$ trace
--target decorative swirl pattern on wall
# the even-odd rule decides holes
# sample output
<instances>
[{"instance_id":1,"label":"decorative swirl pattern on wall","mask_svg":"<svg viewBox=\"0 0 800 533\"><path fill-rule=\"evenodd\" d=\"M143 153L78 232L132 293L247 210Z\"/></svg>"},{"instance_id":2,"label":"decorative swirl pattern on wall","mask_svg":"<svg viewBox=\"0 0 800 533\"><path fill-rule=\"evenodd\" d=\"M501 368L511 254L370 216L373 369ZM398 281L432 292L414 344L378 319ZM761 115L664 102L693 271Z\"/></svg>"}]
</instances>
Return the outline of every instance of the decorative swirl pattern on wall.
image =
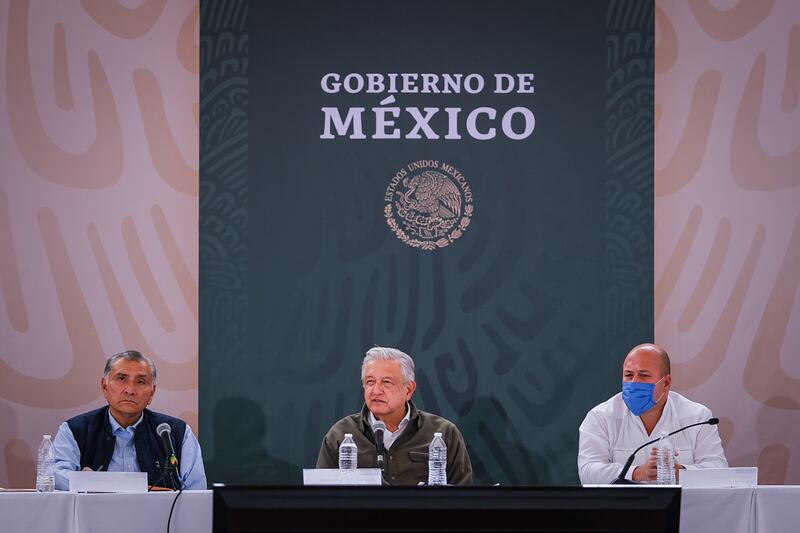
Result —
<instances>
[{"instance_id":1,"label":"decorative swirl pattern on wall","mask_svg":"<svg viewBox=\"0 0 800 533\"><path fill-rule=\"evenodd\" d=\"M81 0L81 5L87 14L99 25L116 37L130 39L135 39L143 36L154 26L164 10L167 0L146 0L139 7L129 8L114 0Z\"/></svg>"},{"instance_id":2,"label":"decorative swirl pattern on wall","mask_svg":"<svg viewBox=\"0 0 800 533\"><path fill-rule=\"evenodd\" d=\"M632 346L652 337L652 271L653 191L652 186L654 85L652 76L655 66L654 18L653 3L631 1L611 1L609 5L607 18L608 80L606 146L607 155L606 206L606 234L605 238L607 282L606 307L606 330L610 345L606 347L605 352L612 361L620 358Z\"/></svg>"},{"instance_id":3,"label":"decorative swirl pattern on wall","mask_svg":"<svg viewBox=\"0 0 800 533\"><path fill-rule=\"evenodd\" d=\"M43 433L53 434L62 420L103 403L99 385L105 357L126 348L136 348L155 358L159 369L158 390L152 407L182 417L197 429L197 124L193 106L197 106L197 76L191 72L197 0L147 1L132 10L115 2L2 0L0 6L4 45L0 75L2 114L10 119L0 122L2 177L0 183L0 427L0 445L4 457L0 464L0 486L31 487L34 483L33 456ZM160 143L157 150L148 148L148 140Z\"/></svg>"},{"instance_id":4,"label":"decorative swirl pattern on wall","mask_svg":"<svg viewBox=\"0 0 800 533\"><path fill-rule=\"evenodd\" d=\"M6 93L10 125L19 153L31 169L43 178L55 184L70 187L94 188L109 187L117 183L122 173L123 163L122 137L120 119L108 79L98 54L92 49L88 54L90 85L93 97L95 138L90 148L83 153L75 154L58 146L47 133L36 101L30 61L29 34L29 0L19 0L11 3L8 16L6 70ZM67 98L63 96L59 99L63 101Z\"/></svg>"},{"instance_id":5,"label":"decorative swirl pattern on wall","mask_svg":"<svg viewBox=\"0 0 800 533\"><path fill-rule=\"evenodd\" d=\"M656 132L656 338L673 356L673 388L707 405L723 419L722 434L729 462L736 466L759 465L760 483L800 483L800 410L798 352L797 294L800 251L800 180L800 131L797 104L800 81L800 3L783 0L740 0L723 9L709 0L690 0L688 4L657 0L659 27L673 30L661 33L666 45L656 47L657 63L656 87L661 116Z\"/></svg>"},{"instance_id":6,"label":"decorative swirl pattern on wall","mask_svg":"<svg viewBox=\"0 0 800 533\"><path fill-rule=\"evenodd\" d=\"M688 4L701 27L710 37L722 41L731 41L740 38L753 31L758 25L762 23L772 10L775 4L774 0L741 0L734 6L728 9L719 9L713 6L711 0L689 0Z\"/></svg>"},{"instance_id":7,"label":"decorative swirl pattern on wall","mask_svg":"<svg viewBox=\"0 0 800 533\"><path fill-rule=\"evenodd\" d=\"M248 6L247 0L237 0L224 2L208 0L201 3L200 80L200 140L201 144L200 199L200 326L201 365L200 369L201 415L211 431L202 441L208 479L230 479L231 468L239 474L235 478L259 483L268 478L274 465L262 444L266 428L260 406L237 396L238 384L224 381L231 360L241 360L247 348L248 295L247 291L248 229L247 197L248 193L248 35L245 29ZM235 465L225 464L228 453L222 456L218 450L226 448L228 438L244 444ZM228 396L224 401L215 401L217 394ZM235 420L249 420L246 424L231 422Z\"/></svg>"},{"instance_id":8,"label":"decorative swirl pattern on wall","mask_svg":"<svg viewBox=\"0 0 800 533\"><path fill-rule=\"evenodd\" d=\"M767 153L758 137L758 131L761 124L761 108L764 104L763 92L766 70L766 55L760 54L754 64L744 90L734 126L731 153L731 168L733 176L739 186L748 189L763 191L787 189L800 185L800 175L797 171L800 166L800 142L792 150L784 155L772 155Z\"/></svg>"}]
</instances>

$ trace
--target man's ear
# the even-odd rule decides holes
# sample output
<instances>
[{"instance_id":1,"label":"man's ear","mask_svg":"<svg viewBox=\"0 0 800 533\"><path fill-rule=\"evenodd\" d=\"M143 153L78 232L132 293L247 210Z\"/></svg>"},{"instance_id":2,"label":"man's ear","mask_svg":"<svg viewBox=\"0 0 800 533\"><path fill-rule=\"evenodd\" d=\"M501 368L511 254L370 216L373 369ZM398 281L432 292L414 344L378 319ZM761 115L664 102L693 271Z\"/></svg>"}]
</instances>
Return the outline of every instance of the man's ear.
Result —
<instances>
[{"instance_id":1,"label":"man's ear","mask_svg":"<svg viewBox=\"0 0 800 533\"><path fill-rule=\"evenodd\" d=\"M671 390L671 374L667 374L664 378L664 388L670 390Z\"/></svg>"},{"instance_id":2,"label":"man's ear","mask_svg":"<svg viewBox=\"0 0 800 533\"><path fill-rule=\"evenodd\" d=\"M406 386L406 392L407 400L410 400L416 388L416 382L414 381L410 381Z\"/></svg>"}]
</instances>

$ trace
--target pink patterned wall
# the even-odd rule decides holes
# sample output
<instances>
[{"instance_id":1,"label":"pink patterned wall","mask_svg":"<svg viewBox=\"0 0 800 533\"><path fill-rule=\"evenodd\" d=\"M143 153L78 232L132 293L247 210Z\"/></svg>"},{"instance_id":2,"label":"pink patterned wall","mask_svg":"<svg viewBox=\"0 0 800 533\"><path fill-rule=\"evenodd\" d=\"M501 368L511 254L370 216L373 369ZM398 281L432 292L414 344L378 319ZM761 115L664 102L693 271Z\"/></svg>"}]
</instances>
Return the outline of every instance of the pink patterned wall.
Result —
<instances>
[{"instance_id":1,"label":"pink patterned wall","mask_svg":"<svg viewBox=\"0 0 800 533\"><path fill-rule=\"evenodd\" d=\"M197 0L0 0L0 228L0 486L33 486L33 455L42 433L54 431L63 419L103 403L99 390L100 369L106 355L132 346L156 357L160 372L154 408L181 416L197 429L198 73ZM796 306L800 276L800 3L796 0L657 0L655 305L656 337L673 355L676 389L710 406L720 416L727 454L733 465L759 465L762 483L800 483L800 306Z\"/></svg>"},{"instance_id":2,"label":"pink patterned wall","mask_svg":"<svg viewBox=\"0 0 800 533\"><path fill-rule=\"evenodd\" d=\"M106 355L132 347L153 356L160 371L153 408L183 417L197 429L198 300L198 0L0 0L0 117L0 410L0 486L33 486L33 458L42 434L55 432L61 420L104 403L98 387Z\"/></svg>"},{"instance_id":3,"label":"pink patterned wall","mask_svg":"<svg viewBox=\"0 0 800 533\"><path fill-rule=\"evenodd\" d=\"M655 195L655 336L673 356L674 388L707 405L721 418L721 430L728 460L735 466L759 465L760 482L800 484L800 310L798 288L800 274L800 2L790 0L657 0Z\"/></svg>"}]
</instances>

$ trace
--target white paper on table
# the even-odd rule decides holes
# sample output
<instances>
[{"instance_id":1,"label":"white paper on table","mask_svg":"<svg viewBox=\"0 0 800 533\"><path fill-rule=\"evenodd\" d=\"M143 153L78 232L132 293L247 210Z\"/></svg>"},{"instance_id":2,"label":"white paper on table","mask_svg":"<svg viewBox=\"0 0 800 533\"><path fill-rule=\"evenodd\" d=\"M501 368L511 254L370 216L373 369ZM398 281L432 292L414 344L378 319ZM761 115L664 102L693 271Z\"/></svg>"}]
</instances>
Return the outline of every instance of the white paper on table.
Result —
<instances>
[{"instance_id":1,"label":"white paper on table","mask_svg":"<svg viewBox=\"0 0 800 533\"><path fill-rule=\"evenodd\" d=\"M754 487L758 485L758 467L731 467L729 468L712 468L692 469L681 470L679 482L682 487L689 488L741 488Z\"/></svg>"},{"instance_id":2,"label":"white paper on table","mask_svg":"<svg viewBox=\"0 0 800 533\"><path fill-rule=\"evenodd\" d=\"M147 493L147 472L116 472L76 471L66 473L69 481L69 492L98 492L121 493Z\"/></svg>"},{"instance_id":3,"label":"white paper on table","mask_svg":"<svg viewBox=\"0 0 800 533\"><path fill-rule=\"evenodd\" d=\"M377 468L361 468L353 470L325 469L303 469L303 482L305 486L332 485L363 485L380 486L382 483L381 470Z\"/></svg>"}]
</instances>

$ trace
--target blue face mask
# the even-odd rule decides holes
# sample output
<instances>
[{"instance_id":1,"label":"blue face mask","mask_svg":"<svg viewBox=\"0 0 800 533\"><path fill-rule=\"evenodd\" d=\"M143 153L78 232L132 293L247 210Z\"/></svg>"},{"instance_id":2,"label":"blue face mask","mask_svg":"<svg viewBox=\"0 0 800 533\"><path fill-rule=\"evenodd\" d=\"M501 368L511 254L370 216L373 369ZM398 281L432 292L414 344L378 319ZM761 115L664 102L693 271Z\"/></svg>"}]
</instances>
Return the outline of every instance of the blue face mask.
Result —
<instances>
[{"instance_id":1,"label":"blue face mask","mask_svg":"<svg viewBox=\"0 0 800 533\"><path fill-rule=\"evenodd\" d=\"M663 380L665 376L655 383L635 382L622 382L622 397L626 405L635 416L639 416L653 408L661 398L654 400L654 395L655 385Z\"/></svg>"}]
</instances>

